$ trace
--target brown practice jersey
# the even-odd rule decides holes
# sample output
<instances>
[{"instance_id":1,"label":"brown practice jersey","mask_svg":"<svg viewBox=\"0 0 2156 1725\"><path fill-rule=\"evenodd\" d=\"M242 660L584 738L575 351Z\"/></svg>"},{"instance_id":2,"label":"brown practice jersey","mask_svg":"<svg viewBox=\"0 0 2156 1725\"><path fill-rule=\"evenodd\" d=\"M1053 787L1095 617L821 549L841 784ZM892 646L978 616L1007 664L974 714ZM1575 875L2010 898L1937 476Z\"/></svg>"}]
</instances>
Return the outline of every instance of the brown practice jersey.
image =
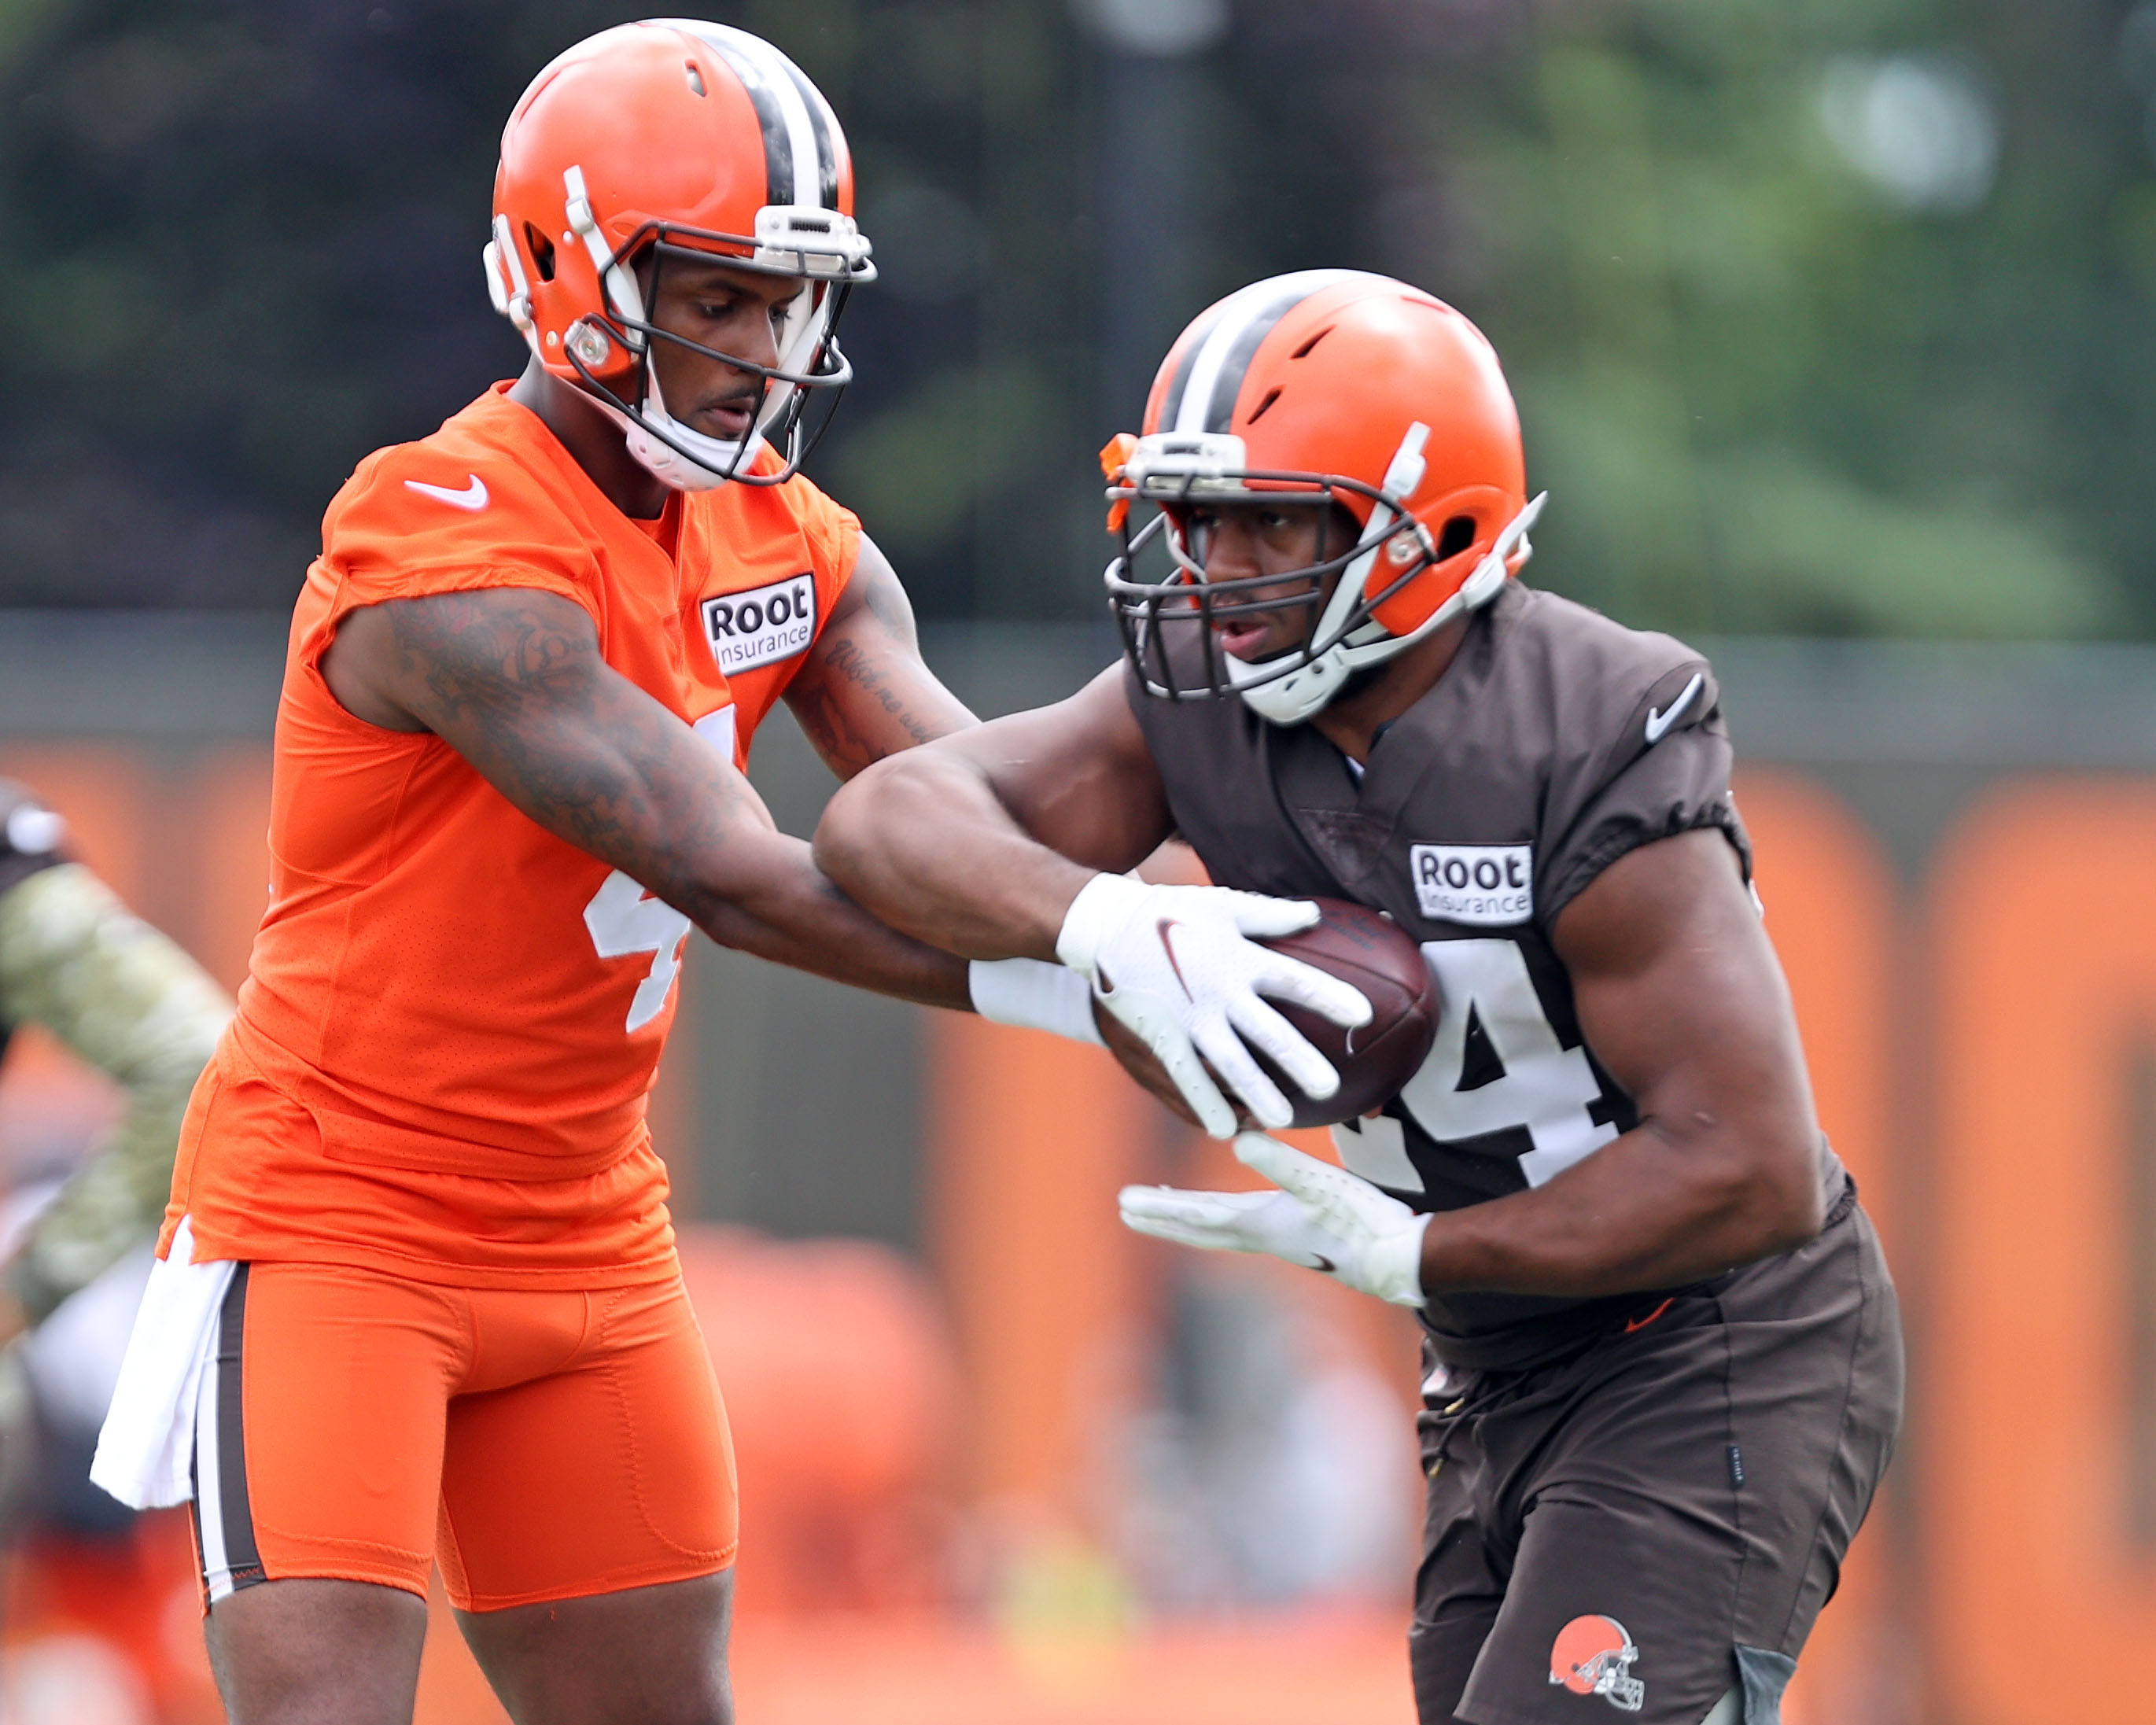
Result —
<instances>
[{"instance_id":1,"label":"brown practice jersey","mask_svg":"<svg viewBox=\"0 0 2156 1725\"><path fill-rule=\"evenodd\" d=\"M1631 630L1561 597L1513 583L1471 621L1455 659L1427 695L1382 732L1363 773L1314 728L1270 725L1235 699L1168 701L1126 685L1180 829L1219 885L1290 897L1328 895L1384 911L1421 944L1442 998L1434 1051L1383 1117L1332 1129L1346 1167L1420 1209L1447 1211L1543 1184L1638 1123L1635 1104L1602 1066L1579 1029L1569 977L1549 937L1556 917L1602 869L1636 847L1697 827L1722 831L1749 878L1750 846L1728 790L1732 754L1713 673L1705 659L1670 636ZM1532 1363L1639 1307L1640 1295L1586 1301L1471 1291L1435 1298L1422 1315L1440 1358L1466 1367ZM1823 1147L1830 1191L1840 1185L1839 1166Z\"/></svg>"}]
</instances>

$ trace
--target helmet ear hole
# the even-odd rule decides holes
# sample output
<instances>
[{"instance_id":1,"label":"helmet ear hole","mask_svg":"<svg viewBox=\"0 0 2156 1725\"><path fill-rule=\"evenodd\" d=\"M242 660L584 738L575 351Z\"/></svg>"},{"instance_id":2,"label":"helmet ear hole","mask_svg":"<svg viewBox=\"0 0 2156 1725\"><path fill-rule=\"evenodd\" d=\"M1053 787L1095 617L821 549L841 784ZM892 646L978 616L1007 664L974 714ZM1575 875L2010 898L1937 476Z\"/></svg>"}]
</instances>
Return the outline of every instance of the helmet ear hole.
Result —
<instances>
[{"instance_id":1,"label":"helmet ear hole","mask_svg":"<svg viewBox=\"0 0 2156 1725\"><path fill-rule=\"evenodd\" d=\"M556 270L555 249L549 239L529 222L524 225L524 236L536 272L542 281L552 283L555 279Z\"/></svg>"},{"instance_id":2,"label":"helmet ear hole","mask_svg":"<svg viewBox=\"0 0 2156 1725\"><path fill-rule=\"evenodd\" d=\"M1478 523L1472 516L1460 515L1450 517L1444 523L1439 539L1435 561L1442 562L1469 549L1476 541Z\"/></svg>"}]
</instances>

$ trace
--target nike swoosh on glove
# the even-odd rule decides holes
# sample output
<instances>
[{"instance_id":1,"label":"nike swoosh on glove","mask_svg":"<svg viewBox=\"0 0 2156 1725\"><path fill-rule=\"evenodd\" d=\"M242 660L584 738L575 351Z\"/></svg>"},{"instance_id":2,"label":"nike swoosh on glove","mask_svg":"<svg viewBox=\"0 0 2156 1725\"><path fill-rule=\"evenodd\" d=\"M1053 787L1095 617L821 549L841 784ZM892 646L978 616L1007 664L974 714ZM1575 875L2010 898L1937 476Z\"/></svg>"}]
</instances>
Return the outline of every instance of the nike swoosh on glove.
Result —
<instances>
[{"instance_id":1,"label":"nike swoosh on glove","mask_svg":"<svg viewBox=\"0 0 2156 1725\"><path fill-rule=\"evenodd\" d=\"M1350 1287L1399 1305L1419 1308L1425 1302L1420 1281L1421 1248L1429 1218L1349 1173L1260 1133L1245 1133L1235 1141L1237 1158L1283 1189L1244 1193L1204 1192L1155 1186L1127 1186L1117 1194L1121 1219L1135 1231L1196 1248L1265 1253L1331 1276Z\"/></svg>"},{"instance_id":2,"label":"nike swoosh on glove","mask_svg":"<svg viewBox=\"0 0 2156 1725\"><path fill-rule=\"evenodd\" d=\"M1101 1005L1147 1043L1210 1135L1225 1139L1237 1129L1234 1112L1205 1067L1207 1062L1263 1125L1283 1127L1292 1119L1292 1107L1250 1052L1259 1050L1307 1095L1321 1100L1337 1092L1339 1077L1327 1060L1261 996L1287 1000L1347 1028L1368 1023L1373 1009L1360 991L1322 971L1257 944L1253 937L1280 937L1311 927L1320 918L1317 906L1215 887L1148 885L1127 875L1095 875L1069 906L1056 945L1059 959L1087 979Z\"/></svg>"}]
</instances>

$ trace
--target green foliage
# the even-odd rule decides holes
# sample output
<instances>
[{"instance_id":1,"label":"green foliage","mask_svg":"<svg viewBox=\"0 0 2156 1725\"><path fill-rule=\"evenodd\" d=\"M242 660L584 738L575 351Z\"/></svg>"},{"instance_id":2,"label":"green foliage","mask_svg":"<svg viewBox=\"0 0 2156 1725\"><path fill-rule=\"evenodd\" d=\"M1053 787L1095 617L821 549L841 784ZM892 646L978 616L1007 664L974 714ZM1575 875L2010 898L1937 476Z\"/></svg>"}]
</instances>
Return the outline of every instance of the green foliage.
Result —
<instances>
[{"instance_id":1,"label":"green foliage","mask_svg":"<svg viewBox=\"0 0 2156 1725\"><path fill-rule=\"evenodd\" d=\"M2073 635L2156 632L2156 515L2142 504L2156 441L2156 192L2143 101L2156 86L2156 43L2122 75L2122 0L1238 0L1224 39L1188 61L1140 61L1090 36L1075 7L1029 0L727 0L720 16L770 35L822 84L846 121L886 280L857 297L844 332L860 372L816 469L891 552L930 614L1085 615L1099 603L1098 444L1136 421L1147 374L1174 331L1209 300L1260 274L1337 263L1401 274L1460 304L1496 340L1521 398L1534 479L1552 491L1534 577L1640 622L1698 631ZM520 360L514 338L488 311L475 264L500 121L546 57L624 14L588 0L396 0L380 7L251 0L8 0L0 13L0 602L284 603L297 584L321 506L367 448L420 434Z\"/></svg>"},{"instance_id":2,"label":"green foliage","mask_svg":"<svg viewBox=\"0 0 2156 1725\"><path fill-rule=\"evenodd\" d=\"M1537 481L1553 492L1536 577L1627 616L1686 630L2066 636L2148 628L2148 526L2112 494L2122 431L2148 449L2155 398L2145 382L2092 377L2104 352L2146 352L2152 208L2133 100L2114 70L2114 9L2068 2L2045 9L2045 27L1978 3L1767 4L1641 0L1632 5L1544 6L1465 112L1455 67L1402 94L1440 114L1421 146L1456 180L1483 251L1461 300L1496 340L1522 399ZM1868 178L1829 136L1835 85L1901 64L1941 73L1998 118L1999 174L1969 207L1922 206ZM2139 275L2125 293L2115 254Z\"/></svg>"}]
</instances>

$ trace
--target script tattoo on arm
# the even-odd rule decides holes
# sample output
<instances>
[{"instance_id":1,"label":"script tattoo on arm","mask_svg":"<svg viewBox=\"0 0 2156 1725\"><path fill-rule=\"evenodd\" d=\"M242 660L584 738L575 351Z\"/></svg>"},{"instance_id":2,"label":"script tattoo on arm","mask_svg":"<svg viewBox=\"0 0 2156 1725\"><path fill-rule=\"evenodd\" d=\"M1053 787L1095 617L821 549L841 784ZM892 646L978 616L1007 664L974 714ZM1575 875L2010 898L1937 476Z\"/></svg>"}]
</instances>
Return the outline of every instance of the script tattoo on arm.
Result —
<instances>
[{"instance_id":1,"label":"script tattoo on arm","mask_svg":"<svg viewBox=\"0 0 2156 1725\"><path fill-rule=\"evenodd\" d=\"M902 585L883 553L865 537L853 577L787 692L786 699L804 732L833 773L844 781L887 756L973 725L974 716L942 685L920 657L915 620Z\"/></svg>"},{"instance_id":2,"label":"script tattoo on arm","mask_svg":"<svg viewBox=\"0 0 2156 1725\"><path fill-rule=\"evenodd\" d=\"M806 842L779 833L761 798L743 776L666 707L604 662L593 619L575 603L542 590L494 589L395 602L377 608L354 644L372 661L373 685L401 711L454 747L517 809L548 831L609 864L688 916L718 942L863 987L935 1004L967 1002L963 964L891 931L860 909L814 868Z\"/></svg>"}]
</instances>

